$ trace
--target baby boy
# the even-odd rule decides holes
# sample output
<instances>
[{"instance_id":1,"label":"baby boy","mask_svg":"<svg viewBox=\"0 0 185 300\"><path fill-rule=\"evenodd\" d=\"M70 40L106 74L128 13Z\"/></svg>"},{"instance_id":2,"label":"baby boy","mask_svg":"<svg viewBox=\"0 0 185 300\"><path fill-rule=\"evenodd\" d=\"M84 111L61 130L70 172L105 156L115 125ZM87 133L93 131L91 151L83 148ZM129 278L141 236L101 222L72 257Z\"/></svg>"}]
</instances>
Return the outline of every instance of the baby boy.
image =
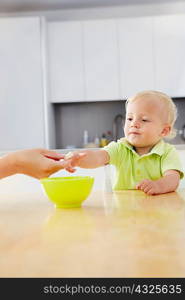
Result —
<instances>
[{"instance_id":1,"label":"baby boy","mask_svg":"<svg viewBox=\"0 0 185 300\"><path fill-rule=\"evenodd\" d=\"M124 127L125 137L116 142L112 142L107 146L100 150L85 150L79 152L85 154L80 156L75 151L70 157L66 157L69 163L66 169L70 172L75 172L74 166L85 168L96 168L108 164L114 165L116 169L116 176L113 190L135 189L139 189L150 195L166 193L171 192L176 190L183 175L182 167L176 150L174 146L164 141L163 138L167 137L170 138L175 136L174 124L177 116L177 111L172 99L165 94L157 91L144 91L137 94L133 97L127 100L126 105L126 119Z\"/></svg>"}]
</instances>

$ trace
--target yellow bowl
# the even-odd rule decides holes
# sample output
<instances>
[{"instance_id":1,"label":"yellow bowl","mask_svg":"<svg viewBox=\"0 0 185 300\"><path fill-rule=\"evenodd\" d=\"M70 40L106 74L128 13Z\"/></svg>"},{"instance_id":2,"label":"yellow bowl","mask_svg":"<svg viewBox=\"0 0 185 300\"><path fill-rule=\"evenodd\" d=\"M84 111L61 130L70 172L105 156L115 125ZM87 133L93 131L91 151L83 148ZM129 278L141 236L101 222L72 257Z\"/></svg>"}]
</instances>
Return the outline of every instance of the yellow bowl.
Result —
<instances>
[{"instance_id":1,"label":"yellow bowl","mask_svg":"<svg viewBox=\"0 0 185 300\"><path fill-rule=\"evenodd\" d=\"M57 208L75 208L80 207L82 203L89 195L93 186L94 180L94 178L89 176L72 176L70 177L60 177L44 178L40 180L49 199L54 203Z\"/></svg>"}]
</instances>

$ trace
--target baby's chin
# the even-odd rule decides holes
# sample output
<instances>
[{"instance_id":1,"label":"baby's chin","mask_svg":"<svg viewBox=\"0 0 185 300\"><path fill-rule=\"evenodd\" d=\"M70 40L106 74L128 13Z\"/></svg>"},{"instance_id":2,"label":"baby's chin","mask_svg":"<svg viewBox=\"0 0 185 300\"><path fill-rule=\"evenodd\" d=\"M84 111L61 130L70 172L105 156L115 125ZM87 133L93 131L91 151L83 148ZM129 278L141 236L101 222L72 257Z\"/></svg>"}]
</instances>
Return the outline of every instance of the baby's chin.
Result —
<instances>
[{"instance_id":1,"label":"baby's chin","mask_svg":"<svg viewBox=\"0 0 185 300\"><path fill-rule=\"evenodd\" d=\"M126 139L129 143L130 144L133 146L141 146L142 144L142 142L139 136L139 139L138 136L129 136L127 137L126 138Z\"/></svg>"},{"instance_id":2,"label":"baby's chin","mask_svg":"<svg viewBox=\"0 0 185 300\"><path fill-rule=\"evenodd\" d=\"M151 148L155 146L160 140L156 141L151 141L147 143L146 142L146 141L139 140L131 138L127 137L129 138L126 137L127 142L132 146L135 148L144 148L151 147Z\"/></svg>"},{"instance_id":3,"label":"baby's chin","mask_svg":"<svg viewBox=\"0 0 185 300\"><path fill-rule=\"evenodd\" d=\"M137 141L136 139L130 138L126 138L127 141L131 146L136 147L145 147L146 145L147 144L143 142L142 144L142 141Z\"/></svg>"}]
</instances>

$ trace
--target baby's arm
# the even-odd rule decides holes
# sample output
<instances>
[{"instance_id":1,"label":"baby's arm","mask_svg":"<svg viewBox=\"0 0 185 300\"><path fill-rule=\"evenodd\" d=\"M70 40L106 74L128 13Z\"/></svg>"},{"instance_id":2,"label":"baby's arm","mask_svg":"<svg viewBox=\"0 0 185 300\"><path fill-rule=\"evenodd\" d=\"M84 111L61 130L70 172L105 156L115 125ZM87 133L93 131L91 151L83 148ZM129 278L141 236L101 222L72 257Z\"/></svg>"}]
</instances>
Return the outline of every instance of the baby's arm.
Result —
<instances>
[{"instance_id":1,"label":"baby's arm","mask_svg":"<svg viewBox=\"0 0 185 300\"><path fill-rule=\"evenodd\" d=\"M149 195L161 194L175 191L179 184L180 179L180 175L178 171L174 170L169 170L165 172L163 177L155 181L150 180L146 179L140 182L136 187L136 188L141 190L148 194Z\"/></svg>"},{"instance_id":2,"label":"baby's arm","mask_svg":"<svg viewBox=\"0 0 185 300\"><path fill-rule=\"evenodd\" d=\"M104 150L82 150L84 151L80 151L71 153L71 152L66 155L64 159L67 160L68 160L68 167L65 169L68 170L69 172L73 172L75 171L74 167L89 168L96 168L107 164L108 162L109 164L109 154ZM79 154L81 154L81 155L80 157ZM82 156L82 154L83 154L85 155Z\"/></svg>"}]
</instances>

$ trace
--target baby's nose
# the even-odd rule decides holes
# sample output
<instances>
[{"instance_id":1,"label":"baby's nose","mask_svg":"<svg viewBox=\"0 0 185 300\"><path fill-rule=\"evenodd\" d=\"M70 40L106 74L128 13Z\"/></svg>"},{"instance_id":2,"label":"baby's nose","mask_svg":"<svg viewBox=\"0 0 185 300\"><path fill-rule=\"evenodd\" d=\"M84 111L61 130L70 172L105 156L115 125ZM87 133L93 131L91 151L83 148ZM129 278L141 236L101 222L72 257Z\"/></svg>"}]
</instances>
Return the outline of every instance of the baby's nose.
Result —
<instances>
[{"instance_id":1,"label":"baby's nose","mask_svg":"<svg viewBox=\"0 0 185 300\"><path fill-rule=\"evenodd\" d=\"M139 128L140 126L139 122L137 120L133 120L131 124L132 128L133 127Z\"/></svg>"}]
</instances>

